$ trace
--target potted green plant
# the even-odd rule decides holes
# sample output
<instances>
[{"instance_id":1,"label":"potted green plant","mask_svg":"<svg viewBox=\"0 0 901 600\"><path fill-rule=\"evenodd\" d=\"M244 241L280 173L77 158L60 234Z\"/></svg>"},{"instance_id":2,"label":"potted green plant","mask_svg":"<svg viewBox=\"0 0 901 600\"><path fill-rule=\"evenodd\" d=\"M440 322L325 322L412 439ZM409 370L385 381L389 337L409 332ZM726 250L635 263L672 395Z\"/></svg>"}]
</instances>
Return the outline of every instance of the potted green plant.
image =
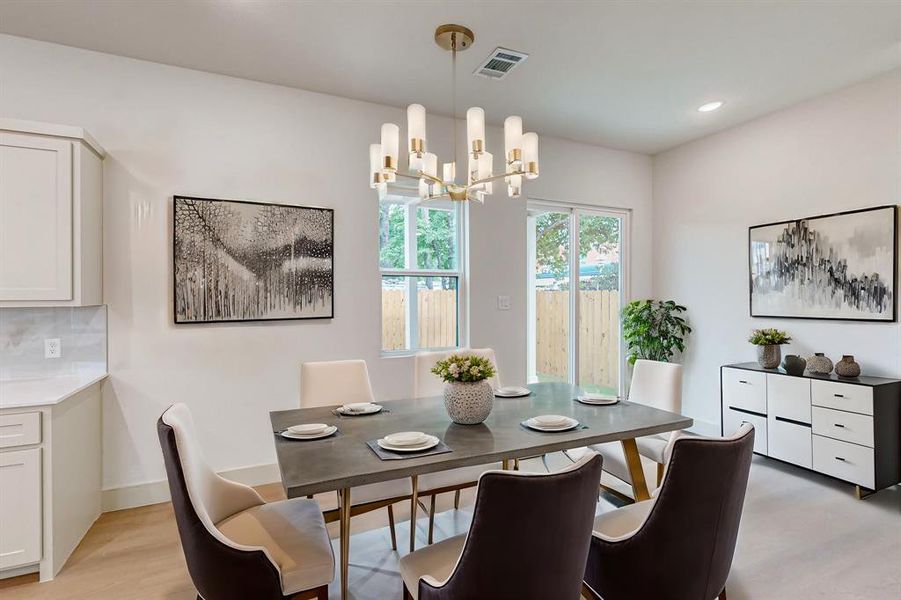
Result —
<instances>
[{"instance_id":1,"label":"potted green plant","mask_svg":"<svg viewBox=\"0 0 901 600\"><path fill-rule=\"evenodd\" d=\"M688 309L672 300L665 301L645 299L631 302L622 310L623 335L627 346L627 359L630 364L634 364L636 360L641 359L669 362L676 352L685 352L685 337L692 331L686 320L681 315Z\"/></svg>"},{"instance_id":2,"label":"potted green plant","mask_svg":"<svg viewBox=\"0 0 901 600\"><path fill-rule=\"evenodd\" d=\"M781 345L787 344L791 341L791 337L785 332L774 328L758 329L753 330L748 340L752 344L757 346L757 360L759 365L764 368L772 369L778 367L781 361Z\"/></svg>"},{"instance_id":3,"label":"potted green plant","mask_svg":"<svg viewBox=\"0 0 901 600\"><path fill-rule=\"evenodd\" d=\"M495 368L490 360L475 355L455 354L437 362L431 371L445 382L444 399L446 410L455 423L468 425L481 423L487 418L493 407L494 391L488 380L495 375Z\"/></svg>"}]
</instances>

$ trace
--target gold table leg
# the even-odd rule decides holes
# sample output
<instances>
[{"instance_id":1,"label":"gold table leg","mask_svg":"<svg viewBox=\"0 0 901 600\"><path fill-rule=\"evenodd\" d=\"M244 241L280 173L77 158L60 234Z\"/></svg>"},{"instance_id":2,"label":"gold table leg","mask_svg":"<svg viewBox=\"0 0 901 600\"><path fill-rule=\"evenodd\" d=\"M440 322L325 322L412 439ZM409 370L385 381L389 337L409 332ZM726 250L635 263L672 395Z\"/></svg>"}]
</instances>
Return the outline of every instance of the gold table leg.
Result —
<instances>
[{"instance_id":1,"label":"gold table leg","mask_svg":"<svg viewBox=\"0 0 901 600\"><path fill-rule=\"evenodd\" d=\"M633 494L636 502L649 499L650 496L641 461L636 442L634 438L630 439L625 439L621 441L630 475L632 482Z\"/></svg>"},{"instance_id":2,"label":"gold table leg","mask_svg":"<svg viewBox=\"0 0 901 600\"><path fill-rule=\"evenodd\" d=\"M411 506L410 525L410 552L415 551L416 520L418 497L418 476L411 476L412 490Z\"/></svg>"},{"instance_id":3,"label":"gold table leg","mask_svg":"<svg viewBox=\"0 0 901 600\"><path fill-rule=\"evenodd\" d=\"M350 523L351 507L350 488L343 488L341 491L341 504L339 508L340 533L341 561L340 573L341 577L341 598L344 599L348 597L349 546L350 542Z\"/></svg>"}]
</instances>

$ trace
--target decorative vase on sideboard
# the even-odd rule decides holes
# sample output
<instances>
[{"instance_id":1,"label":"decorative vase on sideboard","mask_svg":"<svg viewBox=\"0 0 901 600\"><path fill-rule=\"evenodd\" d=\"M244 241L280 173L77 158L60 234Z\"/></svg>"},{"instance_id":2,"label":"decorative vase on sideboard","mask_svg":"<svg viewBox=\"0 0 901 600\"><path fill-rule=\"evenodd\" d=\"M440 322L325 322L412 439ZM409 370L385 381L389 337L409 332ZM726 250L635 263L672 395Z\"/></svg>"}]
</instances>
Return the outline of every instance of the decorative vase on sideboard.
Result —
<instances>
[{"instance_id":1,"label":"decorative vase on sideboard","mask_svg":"<svg viewBox=\"0 0 901 600\"><path fill-rule=\"evenodd\" d=\"M855 361L853 355L843 355L841 360L835 364L835 370L836 374L842 377L853 378L859 376L861 371L860 365Z\"/></svg>"},{"instance_id":2,"label":"decorative vase on sideboard","mask_svg":"<svg viewBox=\"0 0 901 600\"><path fill-rule=\"evenodd\" d=\"M797 355L787 355L782 362L781 366L786 373L790 375L803 375L807 364L806 360Z\"/></svg>"},{"instance_id":3,"label":"decorative vase on sideboard","mask_svg":"<svg viewBox=\"0 0 901 600\"><path fill-rule=\"evenodd\" d=\"M773 369L778 367L781 361L781 346L777 344L770 344L766 345L757 345L757 360L759 365L763 368Z\"/></svg>"},{"instance_id":4,"label":"decorative vase on sideboard","mask_svg":"<svg viewBox=\"0 0 901 600\"><path fill-rule=\"evenodd\" d=\"M494 390L487 379L476 382L449 382L445 384L444 393L444 402L448 414L455 423L469 425L481 423L488 417L493 407Z\"/></svg>"},{"instance_id":5,"label":"decorative vase on sideboard","mask_svg":"<svg viewBox=\"0 0 901 600\"><path fill-rule=\"evenodd\" d=\"M807 369L810 373L823 375L831 373L834 367L832 360L826 357L824 353L816 353L807 360Z\"/></svg>"}]
</instances>

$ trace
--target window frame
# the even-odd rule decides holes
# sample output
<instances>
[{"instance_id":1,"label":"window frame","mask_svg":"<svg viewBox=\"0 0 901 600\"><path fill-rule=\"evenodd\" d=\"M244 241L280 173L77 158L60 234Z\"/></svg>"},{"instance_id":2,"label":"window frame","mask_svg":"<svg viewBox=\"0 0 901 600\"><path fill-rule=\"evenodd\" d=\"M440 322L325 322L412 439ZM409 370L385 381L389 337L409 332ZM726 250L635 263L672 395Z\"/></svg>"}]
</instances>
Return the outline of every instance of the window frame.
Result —
<instances>
[{"instance_id":1,"label":"window frame","mask_svg":"<svg viewBox=\"0 0 901 600\"><path fill-rule=\"evenodd\" d=\"M456 293L457 331L455 346L422 348L418 346L419 333L418 302L406 302L406 349L386 350L380 333L380 356L385 357L398 357L411 356L424 352L448 350L467 347L468 341L468 244L467 239L468 207L466 202L456 202L449 200L436 200L422 201L418 196L418 190L392 189L379 200L379 212L384 203L403 206L406 210L405 221L405 265L417 265L417 209L422 208L453 209L455 219L456 255L455 269L421 269L416 267L394 268L382 267L379 256L379 285L381 290L384 277L407 277L407 299L417 293L417 277L455 278L457 283ZM384 317L380 306L380 332Z\"/></svg>"}]
</instances>

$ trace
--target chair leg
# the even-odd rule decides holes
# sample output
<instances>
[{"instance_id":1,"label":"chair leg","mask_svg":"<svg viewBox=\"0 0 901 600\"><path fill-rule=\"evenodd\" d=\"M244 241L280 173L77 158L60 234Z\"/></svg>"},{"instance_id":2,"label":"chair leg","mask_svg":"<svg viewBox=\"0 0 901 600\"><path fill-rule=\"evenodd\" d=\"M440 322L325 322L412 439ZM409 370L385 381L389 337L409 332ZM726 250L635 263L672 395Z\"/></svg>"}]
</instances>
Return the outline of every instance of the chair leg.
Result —
<instances>
[{"instance_id":1,"label":"chair leg","mask_svg":"<svg viewBox=\"0 0 901 600\"><path fill-rule=\"evenodd\" d=\"M725 586L718 597L718 600L727 600L726 590Z\"/></svg>"},{"instance_id":2,"label":"chair leg","mask_svg":"<svg viewBox=\"0 0 901 600\"><path fill-rule=\"evenodd\" d=\"M413 597L406 587L406 584L403 584L403 600L413 600Z\"/></svg>"},{"instance_id":3,"label":"chair leg","mask_svg":"<svg viewBox=\"0 0 901 600\"><path fill-rule=\"evenodd\" d=\"M429 513L428 536L428 543L430 546L433 542L434 521L436 506L436 498L437 494L432 494L430 501Z\"/></svg>"},{"instance_id":4,"label":"chair leg","mask_svg":"<svg viewBox=\"0 0 901 600\"><path fill-rule=\"evenodd\" d=\"M454 505L455 510L458 510L460 505L461 494L461 490L455 490Z\"/></svg>"},{"instance_id":5,"label":"chair leg","mask_svg":"<svg viewBox=\"0 0 901 600\"><path fill-rule=\"evenodd\" d=\"M657 486L659 487L662 483L663 478L665 469L665 465L661 463L657 463Z\"/></svg>"},{"instance_id":6,"label":"chair leg","mask_svg":"<svg viewBox=\"0 0 901 600\"><path fill-rule=\"evenodd\" d=\"M394 516L393 505L388 505L387 508L391 541L392 549L397 552L397 543L395 527L395 520Z\"/></svg>"},{"instance_id":7,"label":"chair leg","mask_svg":"<svg viewBox=\"0 0 901 600\"><path fill-rule=\"evenodd\" d=\"M416 518L418 498L418 476L414 475L411 478L412 487L410 525L410 540L409 549L412 553L415 549L416 523Z\"/></svg>"},{"instance_id":8,"label":"chair leg","mask_svg":"<svg viewBox=\"0 0 901 600\"><path fill-rule=\"evenodd\" d=\"M520 469L520 462L518 458L516 458L515 460L514 458L513 469L515 471L519 471Z\"/></svg>"}]
</instances>

